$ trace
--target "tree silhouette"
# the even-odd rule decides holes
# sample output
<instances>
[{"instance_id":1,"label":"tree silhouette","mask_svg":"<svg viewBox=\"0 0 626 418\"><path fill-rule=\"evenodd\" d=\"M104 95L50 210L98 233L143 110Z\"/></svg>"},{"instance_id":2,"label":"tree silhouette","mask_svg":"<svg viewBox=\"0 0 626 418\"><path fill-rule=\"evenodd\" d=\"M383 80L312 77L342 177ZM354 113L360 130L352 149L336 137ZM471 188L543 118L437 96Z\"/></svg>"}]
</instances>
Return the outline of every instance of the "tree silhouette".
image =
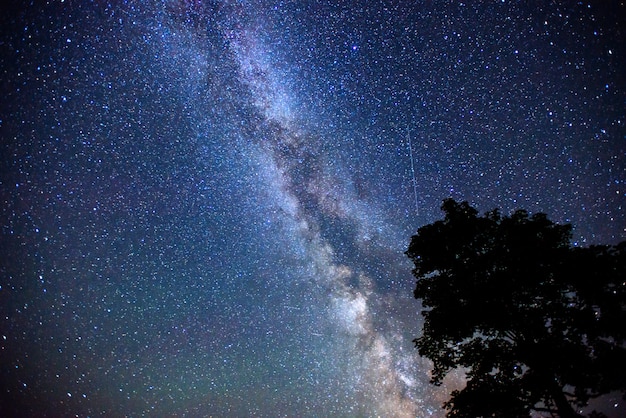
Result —
<instances>
[{"instance_id":1,"label":"tree silhouette","mask_svg":"<svg viewBox=\"0 0 626 418\"><path fill-rule=\"evenodd\" d=\"M571 226L555 224L543 214L530 215L521 209L510 216L501 216L497 209L482 216L466 202L460 203L448 198L443 204L445 219L423 227L412 238L406 254L415 264L413 273L417 280L414 296L422 301L424 321L423 335L414 340L420 354L433 361L432 383L439 385L451 370L458 368L466 371L467 385L463 390L454 391L445 406L449 417L528 417L534 410L566 418L582 416L579 412L591 399L613 391L626 392L626 242L613 246L574 247L570 245Z\"/></svg>"}]
</instances>

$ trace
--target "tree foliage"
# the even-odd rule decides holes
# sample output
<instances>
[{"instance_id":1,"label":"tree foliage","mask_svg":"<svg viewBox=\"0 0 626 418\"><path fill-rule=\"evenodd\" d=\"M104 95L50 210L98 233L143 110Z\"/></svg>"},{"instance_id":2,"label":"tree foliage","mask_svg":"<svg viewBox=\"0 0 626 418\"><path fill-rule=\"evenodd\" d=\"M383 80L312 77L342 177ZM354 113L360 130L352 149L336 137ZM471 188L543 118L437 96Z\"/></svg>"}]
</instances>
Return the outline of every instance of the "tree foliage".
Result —
<instances>
[{"instance_id":1,"label":"tree foliage","mask_svg":"<svg viewBox=\"0 0 626 418\"><path fill-rule=\"evenodd\" d=\"M562 417L580 417L578 412L592 398L614 391L626 392L626 242L613 246L574 247L570 245L571 226L555 224L543 214L530 215L521 209L510 216L501 216L497 209L482 216L466 202L460 203L448 198L443 204L444 219L423 227L412 238L406 253L415 265L413 273L417 280L414 296L422 301L424 321L423 335L414 340L420 354L433 361L432 383L439 384L452 369L461 368L466 371L467 385L463 390L455 391L445 406L449 417L528 417L533 410L556 414Z\"/></svg>"}]
</instances>

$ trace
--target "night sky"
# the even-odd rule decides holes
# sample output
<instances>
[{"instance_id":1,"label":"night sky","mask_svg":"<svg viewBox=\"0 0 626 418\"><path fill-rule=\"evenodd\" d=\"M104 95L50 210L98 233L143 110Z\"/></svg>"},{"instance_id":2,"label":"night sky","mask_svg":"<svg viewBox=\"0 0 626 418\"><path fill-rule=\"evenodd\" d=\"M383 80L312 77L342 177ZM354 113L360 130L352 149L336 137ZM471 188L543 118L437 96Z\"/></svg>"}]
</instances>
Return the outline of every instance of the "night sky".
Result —
<instances>
[{"instance_id":1,"label":"night sky","mask_svg":"<svg viewBox=\"0 0 626 418\"><path fill-rule=\"evenodd\" d=\"M441 417L448 392L463 385L461 375L453 376L440 388L429 384L429 363L418 357L411 340L419 334L421 323L410 263L403 253L417 228L441 218L440 204L445 197L466 200L482 212L498 207L505 213L519 208L546 213L555 222L572 222L575 245L613 244L626 239L626 11L625 2L399 1L194 1L116 2L56 1L4 6L0 17L0 390L2 416L340 416Z\"/></svg>"}]
</instances>

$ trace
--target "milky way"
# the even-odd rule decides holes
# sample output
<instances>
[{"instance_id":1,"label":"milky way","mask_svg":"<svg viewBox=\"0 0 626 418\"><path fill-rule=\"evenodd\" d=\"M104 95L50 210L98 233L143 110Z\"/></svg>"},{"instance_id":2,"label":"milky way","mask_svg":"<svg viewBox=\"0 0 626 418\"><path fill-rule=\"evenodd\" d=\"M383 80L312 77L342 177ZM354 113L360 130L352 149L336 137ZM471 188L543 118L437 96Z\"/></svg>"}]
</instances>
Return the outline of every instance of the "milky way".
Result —
<instances>
[{"instance_id":1,"label":"milky way","mask_svg":"<svg viewBox=\"0 0 626 418\"><path fill-rule=\"evenodd\" d=\"M503 1L478 5L393 2L374 4L367 2L211 2L173 1L112 4L61 1L7 10L2 17L1 185L2 217L0 280L2 414L7 415L344 416L441 417L448 393L463 384L462 373L452 375L440 388L429 384L429 363L418 356L411 341L420 332L419 302L413 299L411 267L403 252L416 228L439 218L442 198L466 199L481 210L526 208L575 225L575 244L612 243L625 239L626 150L624 5L550 4L529 8Z\"/></svg>"}]
</instances>

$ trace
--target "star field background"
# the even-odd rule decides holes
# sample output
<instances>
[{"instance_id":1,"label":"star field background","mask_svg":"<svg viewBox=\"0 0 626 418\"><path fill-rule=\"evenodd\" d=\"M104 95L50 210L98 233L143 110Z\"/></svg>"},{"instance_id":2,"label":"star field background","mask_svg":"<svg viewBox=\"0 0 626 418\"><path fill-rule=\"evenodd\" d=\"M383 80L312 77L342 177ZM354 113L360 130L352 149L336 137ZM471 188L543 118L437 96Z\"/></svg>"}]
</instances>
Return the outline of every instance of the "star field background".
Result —
<instances>
[{"instance_id":1,"label":"star field background","mask_svg":"<svg viewBox=\"0 0 626 418\"><path fill-rule=\"evenodd\" d=\"M453 375L441 389L428 385L428 364L417 356L410 340L420 332L419 303L412 298L413 280L403 252L416 228L440 218L439 206L445 197L469 201L483 212L499 206L505 213L518 208L546 212L554 221L574 223L576 244L613 243L626 239L626 38L626 7L623 2L442 2L172 1L149 2L37 2L4 7L1 18L0 189L1 205L0 262L0 413L5 416L420 416L443 416L441 404L462 379ZM607 405L616 417L622 405L612 398Z\"/></svg>"}]
</instances>

